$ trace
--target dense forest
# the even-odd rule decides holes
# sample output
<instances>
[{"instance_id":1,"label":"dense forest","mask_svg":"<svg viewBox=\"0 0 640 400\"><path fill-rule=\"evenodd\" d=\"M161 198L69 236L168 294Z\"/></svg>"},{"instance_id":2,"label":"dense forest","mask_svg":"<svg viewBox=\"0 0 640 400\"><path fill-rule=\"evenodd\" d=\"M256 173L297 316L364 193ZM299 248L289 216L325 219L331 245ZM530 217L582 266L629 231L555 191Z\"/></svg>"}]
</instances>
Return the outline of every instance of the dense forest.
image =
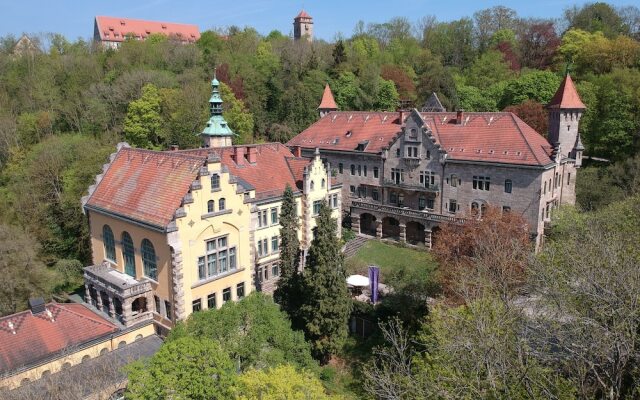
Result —
<instances>
[{"instance_id":1,"label":"dense forest","mask_svg":"<svg viewBox=\"0 0 640 400\"><path fill-rule=\"evenodd\" d=\"M16 52L16 36L0 37L0 272L5 283L0 288L0 315L22 309L29 295L61 292L78 286L81 268L91 261L86 225L79 200L118 141L126 140L135 146L162 149L174 144L184 148L200 145L197 135L207 121L210 82L215 70L222 87L226 118L238 136L237 143L287 140L317 119L317 107L325 83L329 81L340 109L346 110L394 110L399 104L418 107L435 91L448 109L475 111L509 110L517 114L544 135L546 131L545 103L551 98L565 72L570 71L588 108L580 125L587 156L608 159L610 163L582 169L578 182L579 206L595 210L638 191L640 111L640 10L636 7L614 8L602 2L571 8L552 20L519 17L514 10L500 6L482 10L468 17L446 22L429 15L413 23L402 17L375 24L357 23L351 37L337 37L334 43L297 41L275 30L264 37L251 28L232 27L204 32L195 45L181 45L159 35L145 41L127 40L117 52L81 39L71 41L57 33L30 37L35 47Z\"/></svg>"}]
</instances>

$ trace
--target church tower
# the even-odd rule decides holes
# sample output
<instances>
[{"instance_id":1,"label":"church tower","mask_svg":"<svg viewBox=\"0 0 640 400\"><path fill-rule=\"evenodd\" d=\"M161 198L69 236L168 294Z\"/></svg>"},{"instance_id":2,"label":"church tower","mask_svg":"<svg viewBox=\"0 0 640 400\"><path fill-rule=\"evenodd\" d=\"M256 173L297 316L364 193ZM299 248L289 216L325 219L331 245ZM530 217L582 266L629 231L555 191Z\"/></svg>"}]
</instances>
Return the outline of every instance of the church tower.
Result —
<instances>
[{"instance_id":1,"label":"church tower","mask_svg":"<svg viewBox=\"0 0 640 400\"><path fill-rule=\"evenodd\" d=\"M578 130L581 117L586 108L580 98L573 82L568 73L563 80L560 86L548 105L547 104L549 123L549 141L556 151L556 157L575 159L575 167L580 167L582 162L582 153L584 150Z\"/></svg>"},{"instance_id":2,"label":"church tower","mask_svg":"<svg viewBox=\"0 0 640 400\"><path fill-rule=\"evenodd\" d=\"M215 70L214 71L214 78L211 83L212 87L212 94L209 101L210 107L210 118L200 135L203 140L204 147L217 147L232 146L232 139L235 135L222 115L223 109L222 105L223 101L220 95L219 88L220 82L216 79Z\"/></svg>"},{"instance_id":3,"label":"church tower","mask_svg":"<svg viewBox=\"0 0 640 400\"><path fill-rule=\"evenodd\" d=\"M321 118L328 114L329 112L333 111L337 111L337 106L335 102L334 98L328 83L327 83L324 90L322 99L318 109Z\"/></svg>"},{"instance_id":4,"label":"church tower","mask_svg":"<svg viewBox=\"0 0 640 400\"><path fill-rule=\"evenodd\" d=\"M293 26L294 24L294 39L297 40L304 38L311 43L313 40L313 23L312 18L306 11L302 10L294 19Z\"/></svg>"}]
</instances>

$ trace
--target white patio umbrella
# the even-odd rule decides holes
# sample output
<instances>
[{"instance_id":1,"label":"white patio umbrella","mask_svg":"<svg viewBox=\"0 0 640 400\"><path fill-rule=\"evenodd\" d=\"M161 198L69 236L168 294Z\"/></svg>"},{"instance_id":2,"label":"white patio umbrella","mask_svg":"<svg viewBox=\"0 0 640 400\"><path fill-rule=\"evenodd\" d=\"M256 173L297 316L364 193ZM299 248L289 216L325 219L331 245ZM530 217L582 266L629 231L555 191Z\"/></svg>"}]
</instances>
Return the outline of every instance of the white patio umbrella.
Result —
<instances>
[{"instance_id":1,"label":"white patio umbrella","mask_svg":"<svg viewBox=\"0 0 640 400\"><path fill-rule=\"evenodd\" d=\"M352 275L348 277L347 278L347 284L352 286L359 287L365 287L369 286L369 278L361 275Z\"/></svg>"}]
</instances>

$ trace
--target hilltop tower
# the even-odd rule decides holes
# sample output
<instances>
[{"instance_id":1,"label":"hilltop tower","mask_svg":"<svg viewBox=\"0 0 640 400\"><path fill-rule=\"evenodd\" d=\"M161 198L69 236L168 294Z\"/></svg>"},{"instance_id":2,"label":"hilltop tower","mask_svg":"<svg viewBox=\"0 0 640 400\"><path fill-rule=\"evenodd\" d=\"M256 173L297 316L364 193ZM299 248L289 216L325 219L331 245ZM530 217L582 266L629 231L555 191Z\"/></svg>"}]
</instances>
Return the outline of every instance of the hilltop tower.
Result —
<instances>
[{"instance_id":1,"label":"hilltop tower","mask_svg":"<svg viewBox=\"0 0 640 400\"><path fill-rule=\"evenodd\" d=\"M334 98L328 83L327 83L324 90L322 99L318 109L321 118L328 114L329 112L338 110L337 106L335 102Z\"/></svg>"},{"instance_id":2,"label":"hilltop tower","mask_svg":"<svg viewBox=\"0 0 640 400\"><path fill-rule=\"evenodd\" d=\"M548 141L553 145L556 152L556 157L575 159L575 167L580 167L582 160L582 153L584 150L578 130L579 126L579 121L586 108L580 98L573 82L569 74L567 74L561 83L557 91L547 106L549 123L549 132Z\"/></svg>"},{"instance_id":3,"label":"hilltop tower","mask_svg":"<svg viewBox=\"0 0 640 400\"><path fill-rule=\"evenodd\" d=\"M223 101L220 95L219 88L220 84L216 77L215 70L214 71L214 78L211 83L212 87L212 94L209 101L210 107L210 118L204 129L200 134L203 140L204 147L217 147L232 146L232 139L235 135L222 115L223 111Z\"/></svg>"},{"instance_id":4,"label":"hilltop tower","mask_svg":"<svg viewBox=\"0 0 640 400\"><path fill-rule=\"evenodd\" d=\"M294 39L297 40L304 38L309 42L313 41L313 19L306 11L302 10L294 19L293 26L294 24Z\"/></svg>"}]
</instances>

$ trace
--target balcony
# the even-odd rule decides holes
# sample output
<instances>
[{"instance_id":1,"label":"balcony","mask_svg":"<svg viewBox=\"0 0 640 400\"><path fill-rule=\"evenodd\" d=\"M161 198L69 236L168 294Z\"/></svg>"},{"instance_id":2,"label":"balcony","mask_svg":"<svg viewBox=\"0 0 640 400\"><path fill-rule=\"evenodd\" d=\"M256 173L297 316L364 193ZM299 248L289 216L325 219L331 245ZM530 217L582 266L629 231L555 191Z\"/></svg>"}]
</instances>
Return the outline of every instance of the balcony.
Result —
<instances>
[{"instance_id":1,"label":"balcony","mask_svg":"<svg viewBox=\"0 0 640 400\"><path fill-rule=\"evenodd\" d=\"M384 179L384 186L388 187L399 188L407 190L426 192L435 193L439 193L440 189L438 184L429 185L429 187L424 187L424 185L417 184L413 183L397 182L392 180Z\"/></svg>"},{"instance_id":2,"label":"balcony","mask_svg":"<svg viewBox=\"0 0 640 400\"><path fill-rule=\"evenodd\" d=\"M413 220L418 221L443 222L461 223L465 219L434 213L426 210L422 211L409 208L398 207L373 203L358 201L352 201L351 206L352 212L354 211L361 210L372 211L384 216L403 217Z\"/></svg>"},{"instance_id":3,"label":"balcony","mask_svg":"<svg viewBox=\"0 0 640 400\"><path fill-rule=\"evenodd\" d=\"M114 269L107 261L103 263L84 268L85 292L85 301L119 322L128 327L153 318L152 313L153 299L151 282L146 280L139 281L128 275Z\"/></svg>"}]
</instances>

